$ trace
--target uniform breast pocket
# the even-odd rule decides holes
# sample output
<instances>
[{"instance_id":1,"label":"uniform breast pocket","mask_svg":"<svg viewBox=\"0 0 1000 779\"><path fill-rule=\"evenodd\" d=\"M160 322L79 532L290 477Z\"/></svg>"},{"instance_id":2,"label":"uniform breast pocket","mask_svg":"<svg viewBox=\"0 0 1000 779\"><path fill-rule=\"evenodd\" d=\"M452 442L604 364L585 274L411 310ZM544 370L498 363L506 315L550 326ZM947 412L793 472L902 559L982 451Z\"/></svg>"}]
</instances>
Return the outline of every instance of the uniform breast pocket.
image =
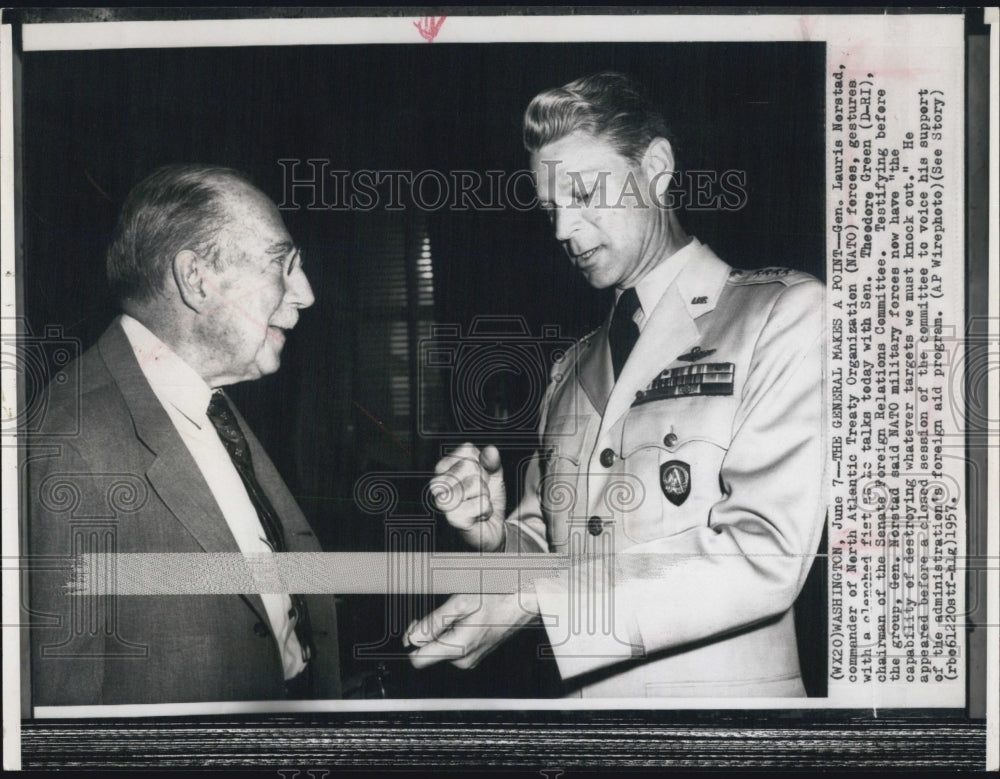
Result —
<instances>
[{"instance_id":1,"label":"uniform breast pocket","mask_svg":"<svg viewBox=\"0 0 1000 779\"><path fill-rule=\"evenodd\" d=\"M622 451L627 471L642 482L646 495L642 510L631 522L625 517L625 532L641 535L643 540L672 535L707 523L710 509L722 496L720 473L731 439L735 403L727 397L671 398L634 407L624 421L622 437Z\"/></svg>"}]
</instances>

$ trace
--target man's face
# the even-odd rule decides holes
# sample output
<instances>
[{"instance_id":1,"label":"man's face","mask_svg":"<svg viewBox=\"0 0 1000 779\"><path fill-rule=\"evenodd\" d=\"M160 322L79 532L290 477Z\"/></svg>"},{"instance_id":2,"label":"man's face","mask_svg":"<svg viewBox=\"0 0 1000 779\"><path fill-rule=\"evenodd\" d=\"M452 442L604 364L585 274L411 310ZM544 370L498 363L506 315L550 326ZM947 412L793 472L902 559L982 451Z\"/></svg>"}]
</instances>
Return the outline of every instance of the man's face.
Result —
<instances>
[{"instance_id":1,"label":"man's face","mask_svg":"<svg viewBox=\"0 0 1000 779\"><path fill-rule=\"evenodd\" d=\"M273 203L259 191L243 184L234 184L224 198L230 217L218 237L221 268L206 271L206 282L214 287L213 305L206 313L200 337L203 348L209 351L213 374L218 377L213 386L254 379L278 371L286 331L297 324L299 309L309 307L314 301L312 290L302 267L302 260Z\"/></svg>"},{"instance_id":2,"label":"man's face","mask_svg":"<svg viewBox=\"0 0 1000 779\"><path fill-rule=\"evenodd\" d=\"M602 289L612 286L623 288L633 285L654 264L659 247L657 243L657 207L650 194L648 172L622 155L609 142L582 131L577 131L542 147L531 155L531 165L536 181L537 194L542 208L547 211L555 233L574 265L594 288Z\"/></svg>"}]
</instances>

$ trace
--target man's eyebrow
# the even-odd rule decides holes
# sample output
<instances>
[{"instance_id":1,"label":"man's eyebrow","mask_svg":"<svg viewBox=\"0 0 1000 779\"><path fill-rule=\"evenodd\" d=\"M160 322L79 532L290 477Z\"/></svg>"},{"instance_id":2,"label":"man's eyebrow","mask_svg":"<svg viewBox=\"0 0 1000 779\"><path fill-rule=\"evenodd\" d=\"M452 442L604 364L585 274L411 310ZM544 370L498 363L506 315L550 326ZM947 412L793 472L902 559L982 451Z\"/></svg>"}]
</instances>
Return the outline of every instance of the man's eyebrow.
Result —
<instances>
[{"instance_id":1,"label":"man's eyebrow","mask_svg":"<svg viewBox=\"0 0 1000 779\"><path fill-rule=\"evenodd\" d=\"M279 256L284 256L297 249L296 245L291 241L282 241L271 245L267 248L266 253L270 255Z\"/></svg>"},{"instance_id":2,"label":"man's eyebrow","mask_svg":"<svg viewBox=\"0 0 1000 779\"><path fill-rule=\"evenodd\" d=\"M594 183L599 183L611 173L599 167L594 167L573 171L567 171L566 176L574 183L583 183L582 179L586 176L597 175L598 179Z\"/></svg>"},{"instance_id":3,"label":"man's eyebrow","mask_svg":"<svg viewBox=\"0 0 1000 779\"><path fill-rule=\"evenodd\" d=\"M568 184L571 188L574 185L585 185L584 178L593 175L597 175L597 179L593 182L595 185L606 179L611 174L601 167L592 167L583 169L563 172L557 180L556 190L561 189Z\"/></svg>"}]
</instances>

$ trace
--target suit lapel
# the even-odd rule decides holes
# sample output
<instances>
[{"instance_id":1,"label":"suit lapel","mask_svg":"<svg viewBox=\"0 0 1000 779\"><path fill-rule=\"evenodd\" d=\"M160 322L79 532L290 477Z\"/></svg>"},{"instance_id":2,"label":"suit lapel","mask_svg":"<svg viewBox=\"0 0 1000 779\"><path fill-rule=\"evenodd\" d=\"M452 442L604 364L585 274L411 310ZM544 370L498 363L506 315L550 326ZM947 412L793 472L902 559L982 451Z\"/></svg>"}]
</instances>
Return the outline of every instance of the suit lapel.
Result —
<instances>
[{"instance_id":1,"label":"suit lapel","mask_svg":"<svg viewBox=\"0 0 1000 779\"><path fill-rule=\"evenodd\" d=\"M648 319L632 352L610 394L602 422L602 432L611 428L630 408L637 392L643 389L667 366L690 347L696 345L702 336L697 319L712 311L731 269L706 246L699 245L695 256L689 258L677 277L664 294ZM702 298L706 303L693 303Z\"/></svg>"},{"instance_id":2,"label":"suit lapel","mask_svg":"<svg viewBox=\"0 0 1000 779\"><path fill-rule=\"evenodd\" d=\"M239 547L206 481L179 434L146 380L124 331L117 319L98 341L98 348L107 368L117 385L130 412L137 436L152 453L155 458L146 471L146 476L164 505L178 522L189 532L206 552L239 552ZM264 606L259 595L240 596L266 621Z\"/></svg>"},{"instance_id":3,"label":"suit lapel","mask_svg":"<svg viewBox=\"0 0 1000 779\"><path fill-rule=\"evenodd\" d=\"M238 549L234 538L205 480L176 429L150 387L139 366L131 346L117 321L105 334L99 343L102 356L116 382L129 409L137 435L156 457L145 473L160 498L173 515L195 538L206 552L230 552Z\"/></svg>"}]
</instances>

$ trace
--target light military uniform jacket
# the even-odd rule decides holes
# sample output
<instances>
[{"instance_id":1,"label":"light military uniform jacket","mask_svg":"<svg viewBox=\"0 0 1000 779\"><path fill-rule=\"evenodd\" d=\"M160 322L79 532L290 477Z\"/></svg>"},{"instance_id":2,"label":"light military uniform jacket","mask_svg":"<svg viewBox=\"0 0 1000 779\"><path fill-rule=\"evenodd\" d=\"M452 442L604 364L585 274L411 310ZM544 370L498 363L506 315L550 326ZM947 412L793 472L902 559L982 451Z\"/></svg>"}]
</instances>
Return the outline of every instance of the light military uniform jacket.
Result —
<instances>
[{"instance_id":1,"label":"light military uniform jacket","mask_svg":"<svg viewBox=\"0 0 1000 779\"><path fill-rule=\"evenodd\" d=\"M542 411L541 445L528 468L522 502L508 520L507 551L549 551L566 556L559 572L535 581L543 619L562 676L581 696L660 697L803 696L792 607L810 568L825 520L823 407L824 288L813 276L788 269L733 270L696 239L675 257L683 266L645 322L638 340L616 383L613 378L608 340L609 320L555 363Z\"/></svg>"}]
</instances>

